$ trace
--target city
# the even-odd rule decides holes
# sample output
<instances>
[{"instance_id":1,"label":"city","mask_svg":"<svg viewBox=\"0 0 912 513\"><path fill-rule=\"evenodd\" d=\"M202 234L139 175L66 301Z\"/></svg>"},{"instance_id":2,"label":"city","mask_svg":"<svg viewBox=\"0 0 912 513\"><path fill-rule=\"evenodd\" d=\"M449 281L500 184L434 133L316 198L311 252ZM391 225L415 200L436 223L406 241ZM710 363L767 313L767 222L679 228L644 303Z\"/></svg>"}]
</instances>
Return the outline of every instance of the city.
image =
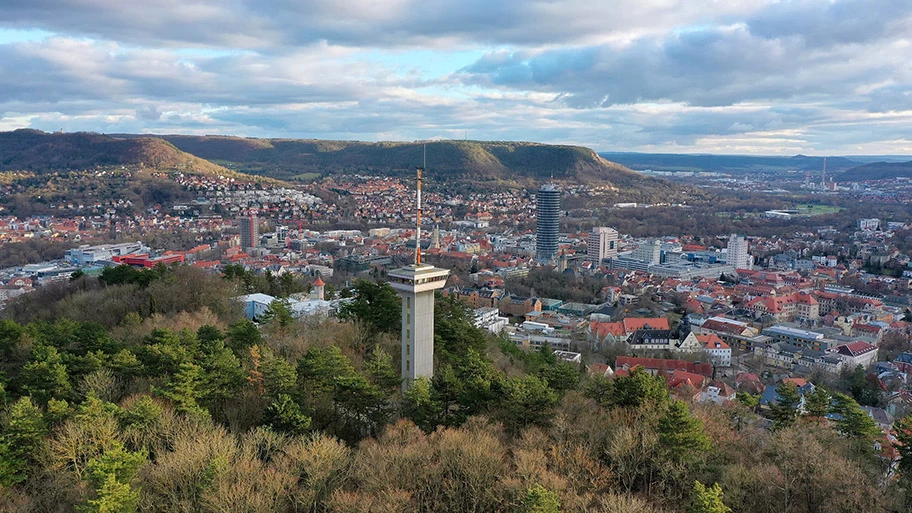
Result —
<instances>
[{"instance_id":1,"label":"city","mask_svg":"<svg viewBox=\"0 0 912 513\"><path fill-rule=\"evenodd\" d=\"M127 2L10 2L0 13L0 513L405 513L904 513L912 511L912 70L909 59L912 3L827 0L736 2L637 1L337 2Z\"/></svg>"}]
</instances>

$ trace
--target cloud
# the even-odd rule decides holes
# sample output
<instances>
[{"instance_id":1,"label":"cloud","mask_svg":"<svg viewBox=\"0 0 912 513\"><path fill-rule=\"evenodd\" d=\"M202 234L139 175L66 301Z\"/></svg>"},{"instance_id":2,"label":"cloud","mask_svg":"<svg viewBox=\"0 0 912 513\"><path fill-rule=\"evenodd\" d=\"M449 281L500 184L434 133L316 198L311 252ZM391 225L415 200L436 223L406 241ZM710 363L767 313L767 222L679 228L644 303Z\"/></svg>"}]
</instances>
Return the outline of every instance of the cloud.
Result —
<instances>
[{"instance_id":1,"label":"cloud","mask_svg":"<svg viewBox=\"0 0 912 513\"><path fill-rule=\"evenodd\" d=\"M744 151L774 153L827 151L909 146L899 134L912 132L912 40L912 3L902 0L686 1L682 0L595 2L548 0L385 1L277 0L164 0L134 3L110 0L33 0L3 7L0 41L0 128L24 123L37 128L115 132L172 132L354 139L421 139L435 136L533 140L590 145L600 150Z\"/></svg>"}]
</instances>

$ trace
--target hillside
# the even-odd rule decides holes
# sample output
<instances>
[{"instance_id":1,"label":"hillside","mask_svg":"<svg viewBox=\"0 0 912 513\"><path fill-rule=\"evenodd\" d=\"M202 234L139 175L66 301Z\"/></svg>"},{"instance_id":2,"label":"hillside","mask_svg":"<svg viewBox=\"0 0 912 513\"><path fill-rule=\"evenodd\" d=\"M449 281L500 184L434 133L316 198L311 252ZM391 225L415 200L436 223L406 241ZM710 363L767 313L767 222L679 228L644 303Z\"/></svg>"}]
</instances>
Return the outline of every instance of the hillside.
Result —
<instances>
[{"instance_id":1,"label":"hillside","mask_svg":"<svg viewBox=\"0 0 912 513\"><path fill-rule=\"evenodd\" d=\"M476 178L541 181L552 175L558 179L570 178L585 181L608 181L620 187L661 186L666 182L649 179L618 164L605 160L588 148L523 142L451 141L411 142L369 142L245 138L212 136L191 136L167 135L162 137L181 150L212 161L223 163L241 171L290 180L298 175L314 173L324 174L345 171L366 171L393 174L408 172L421 162L426 143L428 168L453 178Z\"/></svg>"},{"instance_id":2,"label":"hillside","mask_svg":"<svg viewBox=\"0 0 912 513\"><path fill-rule=\"evenodd\" d=\"M241 174L182 151L163 139L145 136L136 136L128 138L110 136L94 133L49 133L33 130L22 129L11 132L0 132L0 171L13 170L40 172L83 169L108 166L137 165L151 169L199 174L233 176L241 178Z\"/></svg>"},{"instance_id":3,"label":"hillside","mask_svg":"<svg viewBox=\"0 0 912 513\"><path fill-rule=\"evenodd\" d=\"M791 170L808 171L821 171L823 166L823 157L814 157L799 155L791 157L728 155L672 154L622 153L612 153L602 152L601 156L637 170L651 169L658 171L711 171L733 173L743 173L759 171L772 172L783 172ZM835 172L857 166L860 162L841 157L827 157L827 170Z\"/></svg>"},{"instance_id":4,"label":"hillside","mask_svg":"<svg viewBox=\"0 0 912 513\"><path fill-rule=\"evenodd\" d=\"M881 180L902 177L912 177L912 161L907 162L877 162L854 167L836 176L838 181L852 181Z\"/></svg>"}]
</instances>

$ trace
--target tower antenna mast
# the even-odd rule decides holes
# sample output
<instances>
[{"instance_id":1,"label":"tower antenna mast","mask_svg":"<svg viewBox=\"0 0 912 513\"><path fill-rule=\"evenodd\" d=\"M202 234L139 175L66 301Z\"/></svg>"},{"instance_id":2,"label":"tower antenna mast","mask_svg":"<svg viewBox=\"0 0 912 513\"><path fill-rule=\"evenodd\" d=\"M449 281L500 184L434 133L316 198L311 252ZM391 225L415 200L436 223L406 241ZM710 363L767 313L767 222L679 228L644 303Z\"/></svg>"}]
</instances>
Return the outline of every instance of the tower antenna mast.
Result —
<instances>
[{"instance_id":1,"label":"tower antenna mast","mask_svg":"<svg viewBox=\"0 0 912 513\"><path fill-rule=\"evenodd\" d=\"M426 161L426 142L424 148L423 166L417 168L417 178L416 182L417 196L416 231L416 242L415 263L416 267L421 265L421 248L420 244L421 236L421 225L422 207L421 203L422 189L422 175Z\"/></svg>"}]
</instances>

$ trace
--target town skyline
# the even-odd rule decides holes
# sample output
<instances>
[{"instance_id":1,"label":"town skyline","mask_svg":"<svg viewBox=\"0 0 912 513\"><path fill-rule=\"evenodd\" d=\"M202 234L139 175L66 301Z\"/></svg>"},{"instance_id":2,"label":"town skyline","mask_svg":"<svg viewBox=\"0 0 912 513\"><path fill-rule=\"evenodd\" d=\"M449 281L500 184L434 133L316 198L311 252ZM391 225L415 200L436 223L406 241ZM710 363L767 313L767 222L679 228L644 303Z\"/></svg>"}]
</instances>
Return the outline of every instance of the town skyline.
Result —
<instances>
[{"instance_id":1,"label":"town skyline","mask_svg":"<svg viewBox=\"0 0 912 513\"><path fill-rule=\"evenodd\" d=\"M366 3L262 6L244 3L228 6L206 1L133 5L57 1L48 6L9 6L0 25L0 87L9 94L0 102L0 131L21 128L109 133L174 133L380 141L445 139L520 140L582 145L598 150L666 153L912 155L912 86L912 68L907 59L912 6L902 2L863 3L858 1L822 2L630 3L603 7L569 2L541 2L444 5L402 1L381 5Z\"/></svg>"}]
</instances>

